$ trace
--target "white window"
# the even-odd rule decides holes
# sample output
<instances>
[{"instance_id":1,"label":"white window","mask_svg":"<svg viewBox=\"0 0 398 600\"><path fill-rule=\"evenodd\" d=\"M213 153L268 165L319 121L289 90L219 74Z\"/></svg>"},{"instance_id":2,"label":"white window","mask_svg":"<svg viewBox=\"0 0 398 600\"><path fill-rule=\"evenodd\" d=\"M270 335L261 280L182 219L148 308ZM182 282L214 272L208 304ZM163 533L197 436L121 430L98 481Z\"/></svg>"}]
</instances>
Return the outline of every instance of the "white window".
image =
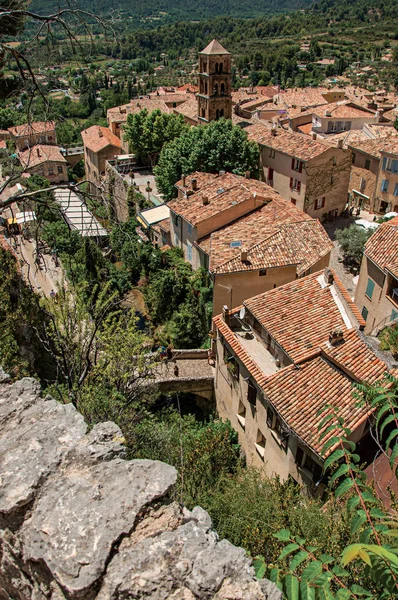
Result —
<instances>
[{"instance_id":1,"label":"white window","mask_svg":"<svg viewBox=\"0 0 398 600\"><path fill-rule=\"evenodd\" d=\"M329 123L329 130L333 132L337 131L337 122L333 122L333 121Z\"/></svg>"},{"instance_id":2,"label":"white window","mask_svg":"<svg viewBox=\"0 0 398 600\"><path fill-rule=\"evenodd\" d=\"M49 166L48 171L49 175L53 175L54 173L53 167L51 166Z\"/></svg>"},{"instance_id":3,"label":"white window","mask_svg":"<svg viewBox=\"0 0 398 600\"><path fill-rule=\"evenodd\" d=\"M63 172L63 168L60 166L57 167L58 171L58 174L62 174Z\"/></svg>"},{"instance_id":4,"label":"white window","mask_svg":"<svg viewBox=\"0 0 398 600\"><path fill-rule=\"evenodd\" d=\"M275 151L274 149L270 149L269 157L271 158L275 158Z\"/></svg>"},{"instance_id":5,"label":"white window","mask_svg":"<svg viewBox=\"0 0 398 600\"><path fill-rule=\"evenodd\" d=\"M325 205L325 197L323 196L324 197L317 198L315 202L315 209L317 210L323 208Z\"/></svg>"},{"instance_id":6,"label":"white window","mask_svg":"<svg viewBox=\"0 0 398 600\"><path fill-rule=\"evenodd\" d=\"M297 159L294 159L294 163L293 168L295 171L300 171L300 169L301 161Z\"/></svg>"}]
</instances>

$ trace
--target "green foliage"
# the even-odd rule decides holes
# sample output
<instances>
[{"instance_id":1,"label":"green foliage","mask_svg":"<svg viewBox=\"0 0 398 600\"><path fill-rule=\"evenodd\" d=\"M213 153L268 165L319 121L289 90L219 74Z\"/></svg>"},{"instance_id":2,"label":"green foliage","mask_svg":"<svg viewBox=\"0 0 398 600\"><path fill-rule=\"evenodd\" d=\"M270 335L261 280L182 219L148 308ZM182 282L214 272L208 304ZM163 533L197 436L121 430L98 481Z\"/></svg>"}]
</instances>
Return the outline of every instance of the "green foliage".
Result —
<instances>
[{"instance_id":1,"label":"green foliage","mask_svg":"<svg viewBox=\"0 0 398 600\"><path fill-rule=\"evenodd\" d=\"M398 357L398 329L397 325L391 325L393 326L386 327L382 330L378 337L380 341L380 350L386 350L390 351L396 360Z\"/></svg>"},{"instance_id":2,"label":"green foliage","mask_svg":"<svg viewBox=\"0 0 398 600\"><path fill-rule=\"evenodd\" d=\"M335 233L342 250L346 262L356 266L360 266L362 259L365 244L372 234L373 230L367 230L354 224L343 230L337 230Z\"/></svg>"},{"instance_id":3,"label":"green foliage","mask_svg":"<svg viewBox=\"0 0 398 600\"><path fill-rule=\"evenodd\" d=\"M324 470L329 473L332 498L346 503L349 520L351 540L341 553L323 553L314 539L293 534L290 529L282 529L275 536L278 540L287 543L278 558L278 567L268 571L268 575L282 589L287 600L298 600L306 598L321 599L346 599L363 597L377 599L392 599L398 596L398 548L392 544L398 533L395 512L387 507L374 492L373 486L367 482L366 476L359 464L360 458L355 452L355 443L350 439L351 431L344 426L344 421L330 414L321 420L319 427L320 431L327 425L320 439L333 432L338 432L323 448L324 455L334 447L339 446L325 459ZM382 449L396 477L398 468L396 460L398 456L398 380L390 375L387 380L374 386L357 385L358 401L367 405L374 418L376 435L382 444ZM265 558L258 557L256 561L257 573L267 573ZM290 563L287 569L281 563L289 555ZM359 576L353 576L357 568Z\"/></svg>"},{"instance_id":4,"label":"green foliage","mask_svg":"<svg viewBox=\"0 0 398 600\"><path fill-rule=\"evenodd\" d=\"M218 173L221 169L241 175L249 170L254 178L258 172L259 153L257 144L248 141L247 135L240 127L233 125L231 120L220 119L209 124L192 128L187 132L165 146L160 155L158 164L154 170L158 188L165 198L170 199L176 195L175 183L181 178L183 174L187 175L195 171Z\"/></svg>"},{"instance_id":5,"label":"green foliage","mask_svg":"<svg viewBox=\"0 0 398 600\"><path fill-rule=\"evenodd\" d=\"M163 113L159 110L155 110L150 113L144 109L138 113L128 115L127 119L127 123L124 128L124 139L128 141L131 150L137 157L153 166L157 156L161 151L165 143L172 141L183 133L188 132L189 127L184 121L182 115L169 114Z\"/></svg>"}]
</instances>

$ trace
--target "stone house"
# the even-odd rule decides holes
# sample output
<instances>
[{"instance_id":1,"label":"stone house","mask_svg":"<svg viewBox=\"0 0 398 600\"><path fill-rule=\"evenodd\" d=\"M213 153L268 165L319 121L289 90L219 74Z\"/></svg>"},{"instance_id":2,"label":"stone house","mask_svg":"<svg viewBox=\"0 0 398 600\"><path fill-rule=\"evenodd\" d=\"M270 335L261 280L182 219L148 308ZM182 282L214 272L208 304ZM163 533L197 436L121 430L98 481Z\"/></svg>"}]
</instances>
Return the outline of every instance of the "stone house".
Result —
<instances>
[{"instance_id":1,"label":"stone house","mask_svg":"<svg viewBox=\"0 0 398 600\"><path fill-rule=\"evenodd\" d=\"M183 249L185 259L196 269L202 267L210 272L213 282L213 314L218 314L224 304L238 305L249 295L254 295L276 287L329 265L330 253L333 246L319 220L312 218L284 199L265 183L255 180L227 173L217 175L205 173L193 173L176 184L180 196L168 204L171 212L170 225L170 243Z\"/></svg>"},{"instance_id":2,"label":"stone house","mask_svg":"<svg viewBox=\"0 0 398 600\"><path fill-rule=\"evenodd\" d=\"M372 212L384 213L392 211L398 211L398 138L393 132L377 139L359 140L349 144L352 154L352 169L349 193L357 205Z\"/></svg>"},{"instance_id":3,"label":"stone house","mask_svg":"<svg viewBox=\"0 0 398 600\"><path fill-rule=\"evenodd\" d=\"M114 159L115 156L122 154L121 140L107 128L95 125L81 132L84 146L85 174L86 180L90 181L90 192L94 194L98 192L98 187L102 185L105 176L106 168L106 161Z\"/></svg>"},{"instance_id":4,"label":"stone house","mask_svg":"<svg viewBox=\"0 0 398 600\"><path fill-rule=\"evenodd\" d=\"M345 150L341 147L333 147L327 143L299 133L285 130L275 125L271 125L258 121L245 129L250 140L257 142L260 149L260 178L276 190L279 194L305 212L312 216L320 219L337 217L346 206L351 164L350 151Z\"/></svg>"},{"instance_id":5,"label":"stone house","mask_svg":"<svg viewBox=\"0 0 398 600\"><path fill-rule=\"evenodd\" d=\"M61 152L58 146L45 145L37 143L34 147L18 152L18 157L22 166L26 172L43 176L53 184L59 183L63 183L68 181L67 161Z\"/></svg>"},{"instance_id":6,"label":"stone house","mask_svg":"<svg viewBox=\"0 0 398 600\"><path fill-rule=\"evenodd\" d=\"M324 136L339 133L342 131L359 130L363 129L365 124L373 123L379 121L379 115L373 111L349 101L341 101L327 104L326 106L318 107L313 110L312 121L312 132Z\"/></svg>"},{"instance_id":7,"label":"stone house","mask_svg":"<svg viewBox=\"0 0 398 600\"><path fill-rule=\"evenodd\" d=\"M57 145L56 129L56 125L54 121L46 121L44 122L33 122L9 128L8 130L12 139L15 143L18 151L22 151L28 148L32 148L35 144L48 145Z\"/></svg>"},{"instance_id":8,"label":"stone house","mask_svg":"<svg viewBox=\"0 0 398 600\"><path fill-rule=\"evenodd\" d=\"M398 216L382 224L369 239L365 246L355 297L355 302L363 317L366 322L365 332L375 334L385 326L389 325L398 319Z\"/></svg>"},{"instance_id":9,"label":"stone house","mask_svg":"<svg viewBox=\"0 0 398 600\"><path fill-rule=\"evenodd\" d=\"M268 476L278 475L282 481L291 479L306 487L311 495L321 494L324 486L322 468L326 455L322 451L324 444L335 435L335 431L325 431L330 421L319 431L320 420L319 412L323 407L325 416L332 413L331 404L351 431L350 439L357 442L368 433L368 408L359 406L353 392L353 382L374 382L382 379L387 367L385 363L374 355L357 331L365 326L363 318L333 270L326 269L244 301L242 305L232 311L225 306L222 314L214 318L212 349L216 364L215 389L217 409L222 419L228 419L238 433L240 443L249 464L264 470ZM325 433L325 437L320 441L320 433Z\"/></svg>"}]
</instances>

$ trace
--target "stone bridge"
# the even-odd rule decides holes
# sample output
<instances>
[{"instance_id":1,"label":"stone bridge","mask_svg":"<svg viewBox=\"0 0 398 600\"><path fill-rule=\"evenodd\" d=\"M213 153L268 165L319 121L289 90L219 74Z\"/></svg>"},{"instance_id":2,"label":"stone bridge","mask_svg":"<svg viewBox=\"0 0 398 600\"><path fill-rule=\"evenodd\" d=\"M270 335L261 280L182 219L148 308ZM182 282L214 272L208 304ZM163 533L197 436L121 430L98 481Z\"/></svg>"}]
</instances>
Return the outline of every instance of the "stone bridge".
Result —
<instances>
[{"instance_id":1,"label":"stone bridge","mask_svg":"<svg viewBox=\"0 0 398 600\"><path fill-rule=\"evenodd\" d=\"M161 362L155 371L156 376L154 381L161 392L181 392L190 393L212 400L214 392L214 368L208 364L208 351L200 349L190 350L182 350L178 349L173 351L171 360L165 360Z\"/></svg>"}]
</instances>

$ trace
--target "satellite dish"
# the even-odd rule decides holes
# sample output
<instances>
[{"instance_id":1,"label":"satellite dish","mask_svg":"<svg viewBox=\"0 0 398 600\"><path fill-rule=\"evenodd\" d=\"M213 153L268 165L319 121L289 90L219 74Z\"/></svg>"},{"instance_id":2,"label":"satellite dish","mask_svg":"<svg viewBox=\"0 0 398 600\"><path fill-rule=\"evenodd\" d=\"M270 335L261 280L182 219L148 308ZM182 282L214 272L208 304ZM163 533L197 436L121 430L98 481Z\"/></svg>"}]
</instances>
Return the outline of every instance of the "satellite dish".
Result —
<instances>
[{"instance_id":1,"label":"satellite dish","mask_svg":"<svg viewBox=\"0 0 398 600\"><path fill-rule=\"evenodd\" d=\"M239 313L239 317L242 321L244 319L245 315L245 309L246 308L242 307Z\"/></svg>"}]
</instances>

